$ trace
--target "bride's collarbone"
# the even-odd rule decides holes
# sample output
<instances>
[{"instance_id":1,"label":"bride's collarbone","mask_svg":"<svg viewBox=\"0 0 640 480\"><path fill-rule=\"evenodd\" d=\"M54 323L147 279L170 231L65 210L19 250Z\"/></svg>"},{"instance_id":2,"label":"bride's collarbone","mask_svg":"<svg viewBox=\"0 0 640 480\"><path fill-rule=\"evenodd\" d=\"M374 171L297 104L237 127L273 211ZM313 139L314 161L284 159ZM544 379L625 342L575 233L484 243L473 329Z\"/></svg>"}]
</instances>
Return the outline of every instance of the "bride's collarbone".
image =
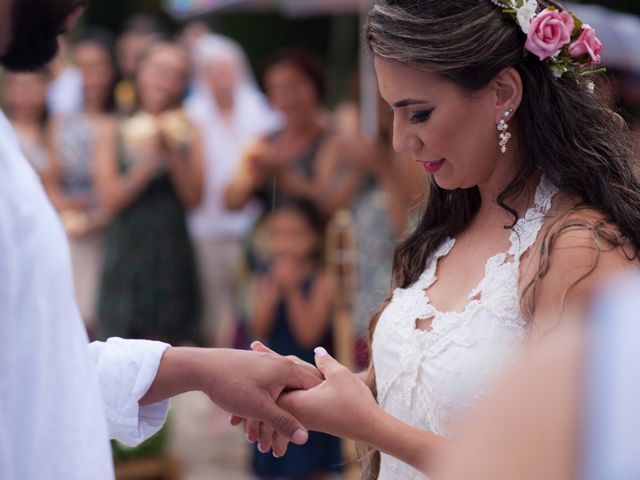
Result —
<instances>
[{"instance_id":1,"label":"bride's collarbone","mask_svg":"<svg viewBox=\"0 0 640 480\"><path fill-rule=\"evenodd\" d=\"M487 232L475 235L471 232L459 236L450 252L437 261L434 282L425 289L425 294L434 308L440 312L463 312L470 302L481 299L480 292L472 295L485 277L487 262L495 256L509 251L510 245L508 232L503 229L492 235Z\"/></svg>"}]
</instances>

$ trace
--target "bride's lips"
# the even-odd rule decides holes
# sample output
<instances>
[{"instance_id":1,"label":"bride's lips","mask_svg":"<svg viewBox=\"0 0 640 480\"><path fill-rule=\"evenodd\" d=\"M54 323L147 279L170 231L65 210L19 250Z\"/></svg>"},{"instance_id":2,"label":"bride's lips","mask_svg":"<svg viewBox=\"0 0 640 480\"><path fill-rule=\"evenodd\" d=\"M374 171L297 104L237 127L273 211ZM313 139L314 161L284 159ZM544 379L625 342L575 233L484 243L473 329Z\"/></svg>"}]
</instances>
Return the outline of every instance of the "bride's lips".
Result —
<instances>
[{"instance_id":1,"label":"bride's lips","mask_svg":"<svg viewBox=\"0 0 640 480\"><path fill-rule=\"evenodd\" d=\"M434 162L418 160L418 163L420 163L426 171L428 173L433 175L434 174L438 172L442 167L446 160L444 158L442 159Z\"/></svg>"}]
</instances>

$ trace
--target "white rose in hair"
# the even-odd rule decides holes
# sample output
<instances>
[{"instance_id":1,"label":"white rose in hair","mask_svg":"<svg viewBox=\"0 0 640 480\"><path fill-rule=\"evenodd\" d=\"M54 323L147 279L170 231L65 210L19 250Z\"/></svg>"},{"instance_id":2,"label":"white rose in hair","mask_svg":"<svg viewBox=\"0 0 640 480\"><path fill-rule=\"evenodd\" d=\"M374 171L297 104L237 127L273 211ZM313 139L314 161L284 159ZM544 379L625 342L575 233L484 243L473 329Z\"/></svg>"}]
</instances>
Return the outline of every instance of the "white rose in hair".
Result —
<instances>
[{"instance_id":1,"label":"white rose in hair","mask_svg":"<svg viewBox=\"0 0 640 480\"><path fill-rule=\"evenodd\" d=\"M537 0L527 0L522 7L517 9L517 20L524 33L528 35L529 28L532 21L536 15L538 6Z\"/></svg>"}]
</instances>

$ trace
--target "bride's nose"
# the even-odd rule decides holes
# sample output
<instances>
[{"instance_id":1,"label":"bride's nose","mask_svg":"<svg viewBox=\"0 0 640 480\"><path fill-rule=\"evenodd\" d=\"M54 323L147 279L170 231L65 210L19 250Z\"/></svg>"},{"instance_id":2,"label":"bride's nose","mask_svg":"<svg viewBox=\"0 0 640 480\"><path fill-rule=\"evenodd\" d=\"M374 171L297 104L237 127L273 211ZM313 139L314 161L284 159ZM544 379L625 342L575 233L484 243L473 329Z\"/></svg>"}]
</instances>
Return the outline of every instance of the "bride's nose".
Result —
<instances>
[{"instance_id":1,"label":"bride's nose","mask_svg":"<svg viewBox=\"0 0 640 480\"><path fill-rule=\"evenodd\" d=\"M418 152L423 148L423 143L416 134L410 133L403 135L400 130L394 127L393 142L393 147L396 152L401 153L412 153L414 154Z\"/></svg>"}]
</instances>

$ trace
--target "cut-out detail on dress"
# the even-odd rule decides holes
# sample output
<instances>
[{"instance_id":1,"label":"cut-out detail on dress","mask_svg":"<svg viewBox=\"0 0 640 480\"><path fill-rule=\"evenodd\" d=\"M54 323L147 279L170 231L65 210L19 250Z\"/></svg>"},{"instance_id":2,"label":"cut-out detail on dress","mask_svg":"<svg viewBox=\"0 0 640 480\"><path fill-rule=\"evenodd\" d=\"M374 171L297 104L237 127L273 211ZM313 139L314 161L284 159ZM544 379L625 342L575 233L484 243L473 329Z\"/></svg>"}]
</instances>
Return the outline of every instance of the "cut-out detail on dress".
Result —
<instances>
[{"instance_id":1,"label":"cut-out detail on dress","mask_svg":"<svg viewBox=\"0 0 640 480\"><path fill-rule=\"evenodd\" d=\"M424 332L429 332L432 330L434 317L432 316L433 317L423 318L418 318L415 320L416 328Z\"/></svg>"},{"instance_id":2,"label":"cut-out detail on dress","mask_svg":"<svg viewBox=\"0 0 640 480\"><path fill-rule=\"evenodd\" d=\"M415 283L407 288L395 290L391 301L381 316L373 338L373 359L377 379L379 404L390 414L415 427L446 437L452 433L455 420L474 407L489 391L497 373L509 363L522 346L527 336L527 326L520 309L519 277L521 256L534 244L557 190L543 175L537 189L534 203L517 222L510 236L510 246L507 252L500 253L488 259L485 268L485 275L469 295L469 303L462 312L440 312L430 302L425 292L434 282L438 259L448 254L455 244L455 239L447 239L434 253L428 262L424 272ZM423 475L397 459L382 454L381 470L379 480L404 479L425 479ZM432 319L428 331L418 328L419 320Z\"/></svg>"}]
</instances>

